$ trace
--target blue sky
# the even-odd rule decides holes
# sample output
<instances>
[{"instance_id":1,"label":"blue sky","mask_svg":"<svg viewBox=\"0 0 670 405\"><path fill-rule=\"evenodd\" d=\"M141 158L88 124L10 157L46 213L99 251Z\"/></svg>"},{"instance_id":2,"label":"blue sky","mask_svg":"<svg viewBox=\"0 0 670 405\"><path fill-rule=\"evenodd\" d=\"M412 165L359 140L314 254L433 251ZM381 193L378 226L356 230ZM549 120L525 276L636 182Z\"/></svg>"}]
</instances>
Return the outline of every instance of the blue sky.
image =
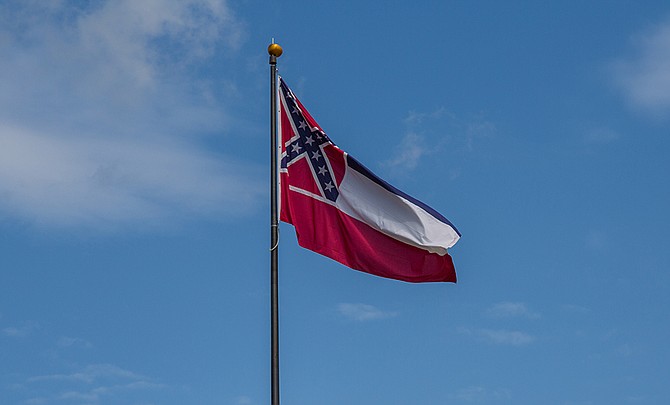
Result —
<instances>
[{"instance_id":1,"label":"blue sky","mask_svg":"<svg viewBox=\"0 0 670 405\"><path fill-rule=\"evenodd\" d=\"M464 236L452 250L459 284L409 284L365 275L297 247L292 227L282 224L280 240L281 361L282 403L297 405L366 404L669 404L670 256L667 249L670 199L670 5L663 1L519 2L397 1L282 2L278 1L62 1L3 1L0 8L0 404L256 405L269 403L269 216L268 209L269 103L267 47L273 37L284 47L279 71L326 132L340 146L397 187L434 207L455 223Z\"/></svg>"}]
</instances>

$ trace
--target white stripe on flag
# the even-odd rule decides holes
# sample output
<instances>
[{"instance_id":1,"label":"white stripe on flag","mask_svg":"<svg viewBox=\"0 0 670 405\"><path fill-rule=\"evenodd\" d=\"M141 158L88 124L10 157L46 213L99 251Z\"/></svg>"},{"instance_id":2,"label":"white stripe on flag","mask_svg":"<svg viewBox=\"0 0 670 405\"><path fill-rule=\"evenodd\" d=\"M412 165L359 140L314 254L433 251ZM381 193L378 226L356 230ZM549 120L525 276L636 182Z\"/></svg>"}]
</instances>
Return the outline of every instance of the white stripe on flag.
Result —
<instances>
[{"instance_id":1,"label":"white stripe on flag","mask_svg":"<svg viewBox=\"0 0 670 405\"><path fill-rule=\"evenodd\" d=\"M395 239L433 253L443 255L459 240L459 235L452 227L437 219L422 208L404 198L385 189L365 176L345 165L345 174L339 188L340 194L336 202L337 208L348 215Z\"/></svg>"}]
</instances>

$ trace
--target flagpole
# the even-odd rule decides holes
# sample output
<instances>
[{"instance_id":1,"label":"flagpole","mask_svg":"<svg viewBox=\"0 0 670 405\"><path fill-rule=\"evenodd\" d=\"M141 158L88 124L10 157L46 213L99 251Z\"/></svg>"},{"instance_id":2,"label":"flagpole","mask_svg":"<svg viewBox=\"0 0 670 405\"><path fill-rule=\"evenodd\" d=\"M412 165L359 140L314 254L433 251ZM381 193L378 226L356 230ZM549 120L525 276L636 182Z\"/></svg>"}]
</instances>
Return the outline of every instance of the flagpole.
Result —
<instances>
[{"instance_id":1,"label":"flagpole","mask_svg":"<svg viewBox=\"0 0 670 405\"><path fill-rule=\"evenodd\" d=\"M277 140L278 136L277 131L277 59L283 52L281 46L275 44L273 39L272 43L268 48L270 69L271 105L271 143L270 207L271 213L271 405L279 405L279 319L278 284L278 189Z\"/></svg>"}]
</instances>

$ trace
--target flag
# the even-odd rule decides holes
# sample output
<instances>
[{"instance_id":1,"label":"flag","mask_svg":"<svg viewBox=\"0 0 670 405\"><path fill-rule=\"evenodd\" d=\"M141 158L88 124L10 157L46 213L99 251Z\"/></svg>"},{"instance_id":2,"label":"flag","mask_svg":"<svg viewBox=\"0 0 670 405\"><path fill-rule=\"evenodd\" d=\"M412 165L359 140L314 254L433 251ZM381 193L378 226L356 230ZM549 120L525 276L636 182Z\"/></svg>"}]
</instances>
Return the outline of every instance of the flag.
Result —
<instances>
[{"instance_id":1,"label":"flag","mask_svg":"<svg viewBox=\"0 0 670 405\"><path fill-rule=\"evenodd\" d=\"M300 246L331 258L351 268L378 276L410 282L457 282L452 260L447 251L460 239L460 234L452 223L430 207L390 185L334 144L280 77L279 82L279 161L280 219L294 226Z\"/></svg>"}]
</instances>

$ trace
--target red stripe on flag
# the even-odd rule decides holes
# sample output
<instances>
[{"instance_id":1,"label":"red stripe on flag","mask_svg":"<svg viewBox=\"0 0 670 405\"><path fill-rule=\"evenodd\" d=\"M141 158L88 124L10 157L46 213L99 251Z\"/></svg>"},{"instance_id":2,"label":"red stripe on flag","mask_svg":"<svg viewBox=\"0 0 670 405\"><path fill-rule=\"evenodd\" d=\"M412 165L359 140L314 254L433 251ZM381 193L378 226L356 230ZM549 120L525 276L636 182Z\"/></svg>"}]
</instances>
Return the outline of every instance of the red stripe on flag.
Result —
<instances>
[{"instance_id":1,"label":"red stripe on flag","mask_svg":"<svg viewBox=\"0 0 670 405\"><path fill-rule=\"evenodd\" d=\"M366 224L343 213L335 207L296 192L285 189L288 182L283 183L281 220L293 224L295 228L299 245L328 257L356 270L383 277L410 282L456 282L456 276L452 259L448 254L441 256L401 242L377 231Z\"/></svg>"}]
</instances>

